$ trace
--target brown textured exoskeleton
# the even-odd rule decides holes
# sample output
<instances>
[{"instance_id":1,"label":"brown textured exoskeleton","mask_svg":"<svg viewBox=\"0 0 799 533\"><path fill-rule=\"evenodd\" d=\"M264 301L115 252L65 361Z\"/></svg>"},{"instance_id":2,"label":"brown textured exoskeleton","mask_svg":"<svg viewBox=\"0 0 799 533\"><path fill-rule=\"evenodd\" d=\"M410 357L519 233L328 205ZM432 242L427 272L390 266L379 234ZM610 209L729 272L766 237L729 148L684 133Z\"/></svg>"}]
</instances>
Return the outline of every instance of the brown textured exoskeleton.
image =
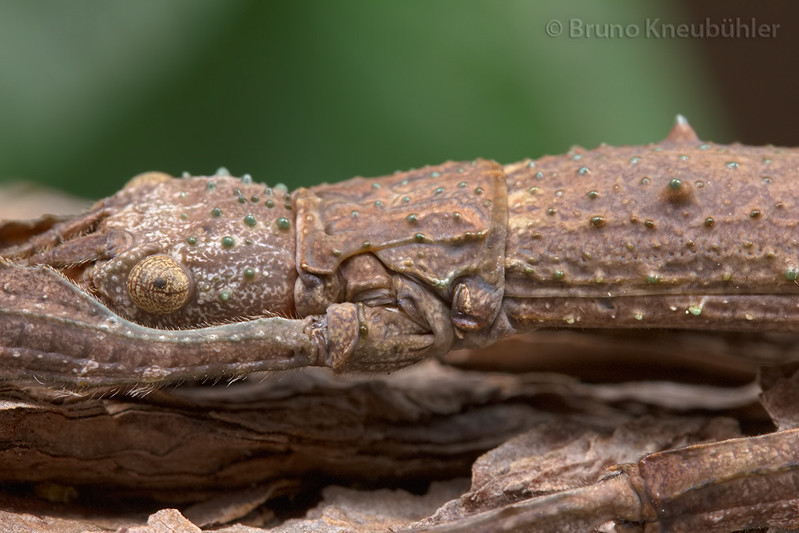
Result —
<instances>
[{"instance_id":1,"label":"brown textured exoskeleton","mask_svg":"<svg viewBox=\"0 0 799 533\"><path fill-rule=\"evenodd\" d=\"M702 143L684 120L680 119L663 143L633 147L601 147L502 166L492 161L452 162L375 179L361 178L289 192L225 175L178 179L159 173L142 174L82 216L0 224L0 377L76 387L157 384L195 377L237 376L255 371L321 365L340 371L388 371L461 347L484 345L507 335L543 327L662 328L716 331L799 332L799 150ZM582 511L588 493L561 497L546 509L528 509L543 531L567 516L597 513L637 521L658 519L679 529L712 525L713 511L685 509L687 492L706 485L718 493L705 499L722 508L740 500L725 500L724 479L752 483L760 513L725 525L739 527L788 524L769 517L797 500L790 487L799 485L797 437L791 429L754 440L731 441L657 454L603 481L610 498ZM751 455L752 461L720 461L677 484L675 471L694 454L726 453ZM779 471L782 489L757 490Z\"/></svg>"},{"instance_id":2,"label":"brown textured exoskeleton","mask_svg":"<svg viewBox=\"0 0 799 533\"><path fill-rule=\"evenodd\" d=\"M723 146L701 142L682 119L663 143L640 147L602 147L503 166L490 161L452 162L375 179L358 179L289 192L225 175L176 179L160 173L143 174L81 216L64 220L48 217L32 222L6 222L0 228L0 375L6 378L34 378L81 386L166 382L191 377L238 375L257 370L325 364L339 371L378 371L395 369L458 347L483 345L513 333L542 327L661 328L716 330L799 331L799 210L799 195L793 182L799 170L799 151L767 147Z\"/></svg>"}]
</instances>

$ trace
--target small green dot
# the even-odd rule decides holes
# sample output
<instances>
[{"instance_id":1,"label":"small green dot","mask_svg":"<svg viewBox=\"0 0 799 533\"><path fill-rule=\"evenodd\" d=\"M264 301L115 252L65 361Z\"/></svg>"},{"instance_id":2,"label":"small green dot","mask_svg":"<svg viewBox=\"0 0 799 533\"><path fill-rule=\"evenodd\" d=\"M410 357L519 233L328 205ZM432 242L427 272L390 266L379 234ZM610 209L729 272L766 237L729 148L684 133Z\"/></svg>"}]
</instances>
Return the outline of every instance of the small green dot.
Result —
<instances>
[{"instance_id":1,"label":"small green dot","mask_svg":"<svg viewBox=\"0 0 799 533\"><path fill-rule=\"evenodd\" d=\"M453 215L454 219L460 221L462 217L462 214L459 212L454 212Z\"/></svg>"},{"instance_id":2,"label":"small green dot","mask_svg":"<svg viewBox=\"0 0 799 533\"><path fill-rule=\"evenodd\" d=\"M374 202L374 206L379 208L384 206L384 204L382 201L378 200L377 200Z\"/></svg>"},{"instance_id":3,"label":"small green dot","mask_svg":"<svg viewBox=\"0 0 799 533\"><path fill-rule=\"evenodd\" d=\"M419 242L421 242L425 241L425 235L422 233L416 233L414 236L415 240Z\"/></svg>"},{"instance_id":4,"label":"small green dot","mask_svg":"<svg viewBox=\"0 0 799 533\"><path fill-rule=\"evenodd\" d=\"M226 302L230 299L231 295L231 291L222 291L219 295L219 300L222 302Z\"/></svg>"},{"instance_id":5,"label":"small green dot","mask_svg":"<svg viewBox=\"0 0 799 533\"><path fill-rule=\"evenodd\" d=\"M585 176L589 174L590 173L590 169L588 167L584 166L579 168L578 167L577 174L579 176Z\"/></svg>"},{"instance_id":6,"label":"small green dot","mask_svg":"<svg viewBox=\"0 0 799 533\"><path fill-rule=\"evenodd\" d=\"M750 210L749 217L752 218L756 218L760 217L761 213L761 211L756 209L751 211Z\"/></svg>"},{"instance_id":7,"label":"small green dot","mask_svg":"<svg viewBox=\"0 0 799 533\"><path fill-rule=\"evenodd\" d=\"M555 270L552 275L553 279L557 280L561 280L565 277L565 273L564 272L560 270Z\"/></svg>"},{"instance_id":8,"label":"small green dot","mask_svg":"<svg viewBox=\"0 0 799 533\"><path fill-rule=\"evenodd\" d=\"M253 240L248 238L244 240L245 245L251 245L253 244Z\"/></svg>"},{"instance_id":9,"label":"small green dot","mask_svg":"<svg viewBox=\"0 0 799 533\"><path fill-rule=\"evenodd\" d=\"M679 190L683 185L683 181L678 178L674 178L670 180L668 187L673 190Z\"/></svg>"},{"instance_id":10,"label":"small green dot","mask_svg":"<svg viewBox=\"0 0 799 533\"><path fill-rule=\"evenodd\" d=\"M651 274L646 276L646 282L650 284L658 284L661 280L661 279L658 275L654 274Z\"/></svg>"},{"instance_id":11,"label":"small green dot","mask_svg":"<svg viewBox=\"0 0 799 533\"><path fill-rule=\"evenodd\" d=\"M599 193L597 191L593 190L587 193L588 198L591 199L595 199L599 197Z\"/></svg>"},{"instance_id":12,"label":"small green dot","mask_svg":"<svg viewBox=\"0 0 799 533\"><path fill-rule=\"evenodd\" d=\"M443 193L445 189L444 187L439 187L434 190L434 195L437 195Z\"/></svg>"},{"instance_id":13,"label":"small green dot","mask_svg":"<svg viewBox=\"0 0 799 533\"><path fill-rule=\"evenodd\" d=\"M704 221L704 226L710 228L714 226L715 222L713 217L707 217Z\"/></svg>"},{"instance_id":14,"label":"small green dot","mask_svg":"<svg viewBox=\"0 0 799 533\"><path fill-rule=\"evenodd\" d=\"M246 268L243 273L245 278L249 280L253 279L255 276L255 270L252 268Z\"/></svg>"},{"instance_id":15,"label":"small green dot","mask_svg":"<svg viewBox=\"0 0 799 533\"><path fill-rule=\"evenodd\" d=\"M186 241L189 245L196 245L197 243L198 242L196 237L192 236L191 236L187 238Z\"/></svg>"},{"instance_id":16,"label":"small green dot","mask_svg":"<svg viewBox=\"0 0 799 533\"><path fill-rule=\"evenodd\" d=\"M789 281L795 281L799 280L799 269L793 268L788 268L784 273L785 279Z\"/></svg>"},{"instance_id":17,"label":"small green dot","mask_svg":"<svg viewBox=\"0 0 799 533\"><path fill-rule=\"evenodd\" d=\"M551 207L547 209L546 213L551 216L552 215L556 214L557 210L554 208Z\"/></svg>"},{"instance_id":18,"label":"small green dot","mask_svg":"<svg viewBox=\"0 0 799 533\"><path fill-rule=\"evenodd\" d=\"M335 249L332 249L332 253L335 257L339 257L342 253L341 250L337 249L333 248Z\"/></svg>"},{"instance_id":19,"label":"small green dot","mask_svg":"<svg viewBox=\"0 0 799 533\"><path fill-rule=\"evenodd\" d=\"M400 200L404 203L409 203L411 200L412 199L408 196L405 196Z\"/></svg>"},{"instance_id":20,"label":"small green dot","mask_svg":"<svg viewBox=\"0 0 799 533\"><path fill-rule=\"evenodd\" d=\"M732 161L728 161L730 162L726 162L725 165L727 168L734 169L738 169L740 165L738 162Z\"/></svg>"},{"instance_id":21,"label":"small green dot","mask_svg":"<svg viewBox=\"0 0 799 533\"><path fill-rule=\"evenodd\" d=\"M255 218L252 214L249 214L245 216L243 220L245 224L251 227L254 227L257 223L256 219Z\"/></svg>"},{"instance_id":22,"label":"small green dot","mask_svg":"<svg viewBox=\"0 0 799 533\"><path fill-rule=\"evenodd\" d=\"M275 204L273 200L269 199L265 202L266 207L271 209L272 208L273 208Z\"/></svg>"},{"instance_id":23,"label":"small green dot","mask_svg":"<svg viewBox=\"0 0 799 533\"><path fill-rule=\"evenodd\" d=\"M278 228L283 229L281 230L286 230L290 228L290 222L287 218L283 217L281 217L276 220Z\"/></svg>"},{"instance_id":24,"label":"small green dot","mask_svg":"<svg viewBox=\"0 0 799 533\"><path fill-rule=\"evenodd\" d=\"M252 176L249 174L244 174L243 176L242 174L241 180L243 184L252 184L253 182Z\"/></svg>"},{"instance_id":25,"label":"small green dot","mask_svg":"<svg viewBox=\"0 0 799 533\"><path fill-rule=\"evenodd\" d=\"M606 220L605 217L599 216L592 216L590 220L590 225L593 227L597 228L602 227L606 224Z\"/></svg>"},{"instance_id":26,"label":"small green dot","mask_svg":"<svg viewBox=\"0 0 799 533\"><path fill-rule=\"evenodd\" d=\"M646 221L645 219L644 225L648 228L655 228L655 223L653 220L649 219L647 219Z\"/></svg>"},{"instance_id":27,"label":"small green dot","mask_svg":"<svg viewBox=\"0 0 799 533\"><path fill-rule=\"evenodd\" d=\"M642 178L640 182L643 185L649 185L651 182L650 178L646 176Z\"/></svg>"},{"instance_id":28,"label":"small green dot","mask_svg":"<svg viewBox=\"0 0 799 533\"><path fill-rule=\"evenodd\" d=\"M688 311L691 315L696 316L697 316L701 315L702 311L702 305L694 305L689 307L688 306Z\"/></svg>"},{"instance_id":29,"label":"small green dot","mask_svg":"<svg viewBox=\"0 0 799 533\"><path fill-rule=\"evenodd\" d=\"M413 224L417 222L418 220L418 215L414 213L410 213L406 218L406 219L408 222Z\"/></svg>"},{"instance_id":30,"label":"small green dot","mask_svg":"<svg viewBox=\"0 0 799 533\"><path fill-rule=\"evenodd\" d=\"M727 282L731 281L732 277L732 274L726 272L722 274L722 280L726 282Z\"/></svg>"},{"instance_id":31,"label":"small green dot","mask_svg":"<svg viewBox=\"0 0 799 533\"><path fill-rule=\"evenodd\" d=\"M233 237L231 236L224 236L221 240L221 245L227 248L233 247L235 245L235 241Z\"/></svg>"},{"instance_id":32,"label":"small green dot","mask_svg":"<svg viewBox=\"0 0 799 533\"><path fill-rule=\"evenodd\" d=\"M370 241L367 240L362 243L361 248L366 249L370 248L371 246L371 245Z\"/></svg>"},{"instance_id":33,"label":"small green dot","mask_svg":"<svg viewBox=\"0 0 799 533\"><path fill-rule=\"evenodd\" d=\"M185 192L180 192L179 197L182 199L187 197L189 195Z\"/></svg>"},{"instance_id":34,"label":"small green dot","mask_svg":"<svg viewBox=\"0 0 799 533\"><path fill-rule=\"evenodd\" d=\"M483 193L483 189L481 187L477 187L474 189L474 193L478 195L482 194Z\"/></svg>"},{"instance_id":35,"label":"small green dot","mask_svg":"<svg viewBox=\"0 0 799 533\"><path fill-rule=\"evenodd\" d=\"M640 161L640 157L637 156L635 157L630 158L629 163L632 164L636 164Z\"/></svg>"},{"instance_id":36,"label":"small green dot","mask_svg":"<svg viewBox=\"0 0 799 533\"><path fill-rule=\"evenodd\" d=\"M377 189L381 188L381 184L376 182L372 183L372 189Z\"/></svg>"},{"instance_id":37,"label":"small green dot","mask_svg":"<svg viewBox=\"0 0 799 533\"><path fill-rule=\"evenodd\" d=\"M238 202L244 204L242 203L246 203L246 199L242 196L239 196L237 199Z\"/></svg>"},{"instance_id":38,"label":"small green dot","mask_svg":"<svg viewBox=\"0 0 799 533\"><path fill-rule=\"evenodd\" d=\"M544 177L544 173L541 171L537 171L535 175L535 178L538 180L542 180Z\"/></svg>"},{"instance_id":39,"label":"small green dot","mask_svg":"<svg viewBox=\"0 0 799 533\"><path fill-rule=\"evenodd\" d=\"M216 188L216 183L213 181L209 181L206 186L206 190L209 191L215 190Z\"/></svg>"},{"instance_id":40,"label":"small green dot","mask_svg":"<svg viewBox=\"0 0 799 533\"><path fill-rule=\"evenodd\" d=\"M459 182L457 186L459 188L465 188L467 185L468 184L464 181L460 182Z\"/></svg>"},{"instance_id":41,"label":"small green dot","mask_svg":"<svg viewBox=\"0 0 799 533\"><path fill-rule=\"evenodd\" d=\"M222 211L221 208L217 207L216 207L212 209L211 214L214 217L219 217L222 215Z\"/></svg>"},{"instance_id":42,"label":"small green dot","mask_svg":"<svg viewBox=\"0 0 799 533\"><path fill-rule=\"evenodd\" d=\"M182 213L180 216L181 219L184 220L188 220L189 218L188 214L186 213Z\"/></svg>"},{"instance_id":43,"label":"small green dot","mask_svg":"<svg viewBox=\"0 0 799 533\"><path fill-rule=\"evenodd\" d=\"M259 201L259 197L257 195L253 195L251 198L251 202L256 203Z\"/></svg>"},{"instance_id":44,"label":"small green dot","mask_svg":"<svg viewBox=\"0 0 799 533\"><path fill-rule=\"evenodd\" d=\"M436 171L434 171L430 173L430 177L437 178L435 177L440 177L440 172Z\"/></svg>"}]
</instances>

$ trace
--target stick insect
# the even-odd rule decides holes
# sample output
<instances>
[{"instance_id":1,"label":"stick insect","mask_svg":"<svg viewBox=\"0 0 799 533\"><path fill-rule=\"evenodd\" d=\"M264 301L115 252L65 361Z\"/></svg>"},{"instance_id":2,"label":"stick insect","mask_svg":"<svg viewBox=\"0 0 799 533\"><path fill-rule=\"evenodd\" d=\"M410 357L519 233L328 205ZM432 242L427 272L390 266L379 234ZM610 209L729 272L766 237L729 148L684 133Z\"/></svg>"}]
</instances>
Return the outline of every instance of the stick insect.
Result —
<instances>
[{"instance_id":1,"label":"stick insect","mask_svg":"<svg viewBox=\"0 0 799 533\"><path fill-rule=\"evenodd\" d=\"M78 389L175 382L191 378L235 377L257 371L324 365L338 371L391 371L463 347L483 346L510 335L542 328L668 329L710 331L799 332L799 194L793 182L799 173L799 150L704 143L681 116L664 142L643 146L601 147L504 165L484 160L445 163L374 179L359 178L290 192L219 172L214 176L175 178L159 172L144 173L82 215L0 223L0 377ZM701 445L650 456L616 471L602 483L610 498L600 501L592 516L668 524L675 530L721 524L723 528L799 525L784 509L799 504L799 441L795 430L788 429L761 437ZM584 526L586 494L571 494L551 503L548 511L521 509L528 531L552 526L548 513L574 518L575 532ZM746 483L760 511L743 515L730 512L719 523L717 510L735 508ZM712 468L685 469L690 457L708 458L727 453L747 459L711 462ZM755 487L772 482L778 487L764 493ZM710 510L692 504L701 499Z\"/></svg>"}]
</instances>

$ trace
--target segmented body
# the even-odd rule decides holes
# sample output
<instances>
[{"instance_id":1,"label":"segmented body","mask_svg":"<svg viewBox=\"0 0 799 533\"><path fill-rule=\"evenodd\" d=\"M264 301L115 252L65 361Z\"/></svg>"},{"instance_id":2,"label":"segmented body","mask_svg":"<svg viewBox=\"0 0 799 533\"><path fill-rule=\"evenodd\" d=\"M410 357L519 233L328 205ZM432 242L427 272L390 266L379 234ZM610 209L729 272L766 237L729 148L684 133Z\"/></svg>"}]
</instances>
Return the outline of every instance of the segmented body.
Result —
<instances>
[{"instance_id":1,"label":"segmented body","mask_svg":"<svg viewBox=\"0 0 799 533\"><path fill-rule=\"evenodd\" d=\"M0 281L0 374L6 377L37 376L81 385L159 381L320 364L343 370L388 370L462 346L482 345L512 333L543 327L587 327L799 331L799 196L792 184L799 173L798 150L702 143L685 122L680 121L661 144L636 147L601 147L502 166L494 162L448 163L375 179L359 179L289 192L225 175L177 179L158 173L144 174L79 218L6 223L0 227Z\"/></svg>"}]
</instances>

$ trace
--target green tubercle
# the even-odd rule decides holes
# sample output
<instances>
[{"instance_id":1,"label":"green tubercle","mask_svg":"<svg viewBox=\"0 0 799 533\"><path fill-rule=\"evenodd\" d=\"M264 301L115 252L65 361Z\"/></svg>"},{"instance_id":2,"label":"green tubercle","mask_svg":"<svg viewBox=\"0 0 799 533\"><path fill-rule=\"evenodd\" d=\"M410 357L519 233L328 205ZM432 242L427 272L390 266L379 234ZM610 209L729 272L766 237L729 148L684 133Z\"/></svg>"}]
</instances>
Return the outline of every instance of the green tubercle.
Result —
<instances>
[{"instance_id":1,"label":"green tubercle","mask_svg":"<svg viewBox=\"0 0 799 533\"><path fill-rule=\"evenodd\" d=\"M606 222L606 221L605 217L601 216L592 216L590 219L590 225L595 228L599 228L605 226Z\"/></svg>"}]
</instances>

